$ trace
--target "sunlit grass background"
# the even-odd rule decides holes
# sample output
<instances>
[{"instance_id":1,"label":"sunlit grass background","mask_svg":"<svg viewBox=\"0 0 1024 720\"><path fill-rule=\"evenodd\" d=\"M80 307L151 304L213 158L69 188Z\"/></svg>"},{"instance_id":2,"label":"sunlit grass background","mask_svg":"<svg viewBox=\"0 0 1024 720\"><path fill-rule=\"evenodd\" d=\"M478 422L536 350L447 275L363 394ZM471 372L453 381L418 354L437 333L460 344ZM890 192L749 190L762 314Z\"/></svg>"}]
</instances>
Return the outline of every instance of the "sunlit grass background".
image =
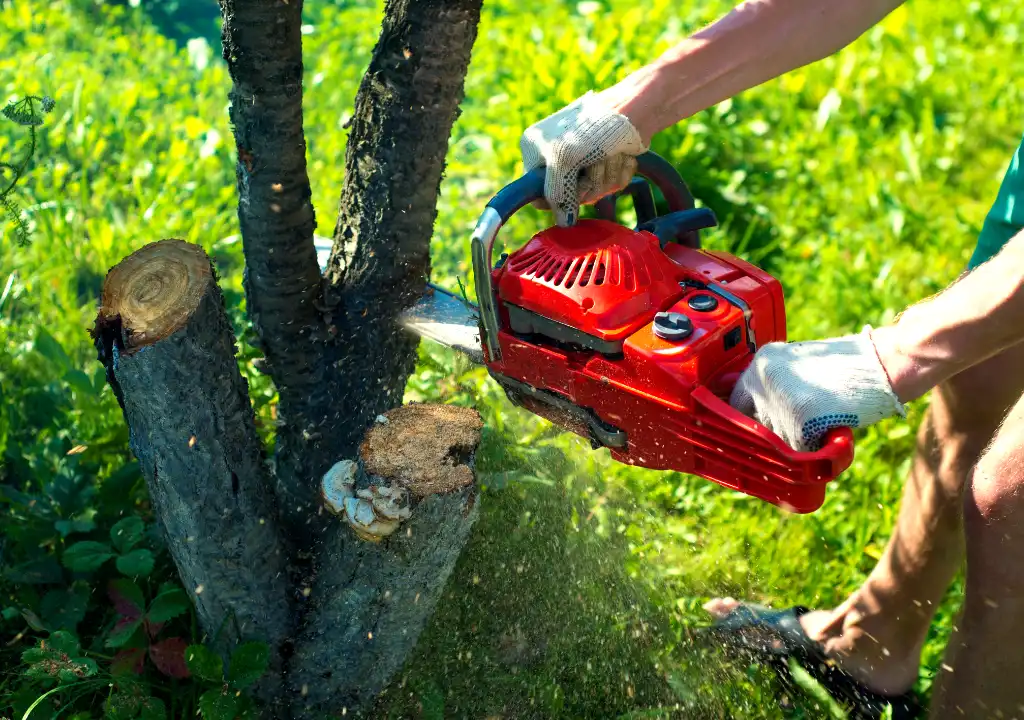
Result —
<instances>
[{"instance_id":1,"label":"sunlit grass background","mask_svg":"<svg viewBox=\"0 0 1024 720\"><path fill-rule=\"evenodd\" d=\"M475 405L486 417L487 436L480 463L486 487L481 522L415 655L380 708L401 717L642 717L827 717L821 702L777 686L767 672L697 650L689 633L706 622L699 605L710 596L726 594L777 604L834 605L845 597L874 565L893 524L924 400L914 405L908 422L891 420L857 434L857 458L815 515L795 516L692 477L627 468L510 405L481 370L426 344L407 397ZM0 2L0 100L44 93L56 99L30 173L14 193L33 234L30 246L17 246L8 226L0 244L0 471L2 598L0 688L10 706L0 713L19 717L44 690L24 675L19 654L51 629L71 626L107 673L110 654L101 641L113 621L98 577L73 575L54 560L75 540L104 537L121 512L151 520L120 414L103 380L87 335L104 272L126 255L151 240L176 236L199 243L215 257L240 336L245 337L241 247L235 214L234 149L227 113L229 83L207 2L191 26L139 9L105 7L88 0ZM704 241L762 265L780 278L786 289L789 337L796 340L840 334L888 321L906 305L942 289L962 269L1022 128L1018 17L1024 2L962 4L922 0L897 11L843 52L708 110L655 138L653 149L675 163L698 199L715 210L722 224ZM433 246L435 283L469 288L468 233L488 197L519 174L518 138L523 128L590 89L606 87L731 6L718 0L687 10L678 2L495 0L486 3L460 118L454 130ZM305 126L319 235L330 235L342 180L346 119L380 25L380 2L307 2ZM102 717L107 682L57 693L31 716ZM196 687L147 669L146 687L179 717L195 716ZM927 692L961 596L958 582L941 609L925 652L919 689ZM276 397L243 341L242 362L260 419L269 420ZM529 209L501 232L505 243L523 242L550 219ZM0 159L21 153L23 129L0 121ZM178 581L154 533L158 561L147 588ZM17 493L47 497L44 511Z\"/></svg>"}]
</instances>

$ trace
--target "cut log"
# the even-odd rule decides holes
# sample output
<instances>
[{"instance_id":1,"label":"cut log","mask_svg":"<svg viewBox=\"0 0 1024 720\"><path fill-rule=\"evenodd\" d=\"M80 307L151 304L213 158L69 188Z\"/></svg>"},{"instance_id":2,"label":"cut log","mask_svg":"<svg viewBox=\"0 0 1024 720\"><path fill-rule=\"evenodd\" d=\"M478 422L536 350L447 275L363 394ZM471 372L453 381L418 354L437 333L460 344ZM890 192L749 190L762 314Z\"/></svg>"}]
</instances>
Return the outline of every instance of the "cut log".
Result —
<instances>
[{"instance_id":1,"label":"cut log","mask_svg":"<svg viewBox=\"0 0 1024 720\"><path fill-rule=\"evenodd\" d=\"M299 716L345 713L352 715L365 711L404 663L434 609L479 514L473 459L481 436L482 420L476 410L444 405L406 405L382 415L364 438L358 460L340 462L323 478L324 507L340 516L318 549L317 569L306 621L298 639L290 673L293 691L305 700Z\"/></svg>"},{"instance_id":2,"label":"cut log","mask_svg":"<svg viewBox=\"0 0 1024 720\"><path fill-rule=\"evenodd\" d=\"M115 266L105 278L100 308L92 336L130 430L130 446L140 463L154 509L185 588L191 591L206 641L224 655L239 641L258 640L270 643L272 663L259 692L265 698L278 698L284 646L292 628L292 610L288 591L287 552L280 539L270 485L247 388L237 364L235 340L210 259L199 246L171 238L146 245Z\"/></svg>"}]
</instances>

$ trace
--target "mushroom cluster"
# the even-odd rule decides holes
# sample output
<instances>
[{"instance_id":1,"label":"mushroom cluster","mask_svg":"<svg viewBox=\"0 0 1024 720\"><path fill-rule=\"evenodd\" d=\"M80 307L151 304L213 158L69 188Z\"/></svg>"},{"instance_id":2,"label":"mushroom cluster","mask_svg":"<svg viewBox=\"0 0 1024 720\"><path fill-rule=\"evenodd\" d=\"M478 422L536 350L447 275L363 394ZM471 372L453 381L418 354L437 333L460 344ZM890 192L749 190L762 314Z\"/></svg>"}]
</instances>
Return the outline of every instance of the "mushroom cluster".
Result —
<instances>
[{"instance_id":1,"label":"mushroom cluster","mask_svg":"<svg viewBox=\"0 0 1024 720\"><path fill-rule=\"evenodd\" d=\"M358 467L354 461L342 460L331 467L322 479L322 495L327 509L344 520L361 539L378 542L395 532L403 521L411 516L408 493L404 488L396 485L373 485L356 490Z\"/></svg>"}]
</instances>

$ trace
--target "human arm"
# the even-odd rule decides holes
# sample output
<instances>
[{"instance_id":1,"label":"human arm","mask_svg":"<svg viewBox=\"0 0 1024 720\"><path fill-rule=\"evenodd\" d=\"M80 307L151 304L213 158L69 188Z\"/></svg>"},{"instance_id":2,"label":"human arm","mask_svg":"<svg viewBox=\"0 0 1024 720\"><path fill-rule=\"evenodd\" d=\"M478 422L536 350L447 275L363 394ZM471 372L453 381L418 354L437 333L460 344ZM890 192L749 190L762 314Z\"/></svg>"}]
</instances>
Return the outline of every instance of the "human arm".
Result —
<instances>
[{"instance_id":1,"label":"human arm","mask_svg":"<svg viewBox=\"0 0 1024 720\"><path fill-rule=\"evenodd\" d=\"M635 156L644 152L657 132L743 91L832 54L850 43L901 4L903 0L747 0L717 21L678 44L653 61L607 89L589 93L524 131L520 146L527 172L541 165L547 166L545 197L560 225L573 224L578 205L593 201L626 185L635 170Z\"/></svg>"},{"instance_id":2,"label":"human arm","mask_svg":"<svg viewBox=\"0 0 1024 720\"><path fill-rule=\"evenodd\" d=\"M997 255L934 297L908 308L891 325L873 331L874 344L896 394L904 402L909 402L956 374L983 361L1024 340L1024 233L1017 233Z\"/></svg>"},{"instance_id":3,"label":"human arm","mask_svg":"<svg viewBox=\"0 0 1024 720\"><path fill-rule=\"evenodd\" d=\"M827 57L844 48L902 4L904 0L749 0L740 4L720 19L674 46L655 60L599 94L610 108L626 116L638 130L642 142L648 146L653 135L713 105L789 72Z\"/></svg>"},{"instance_id":4,"label":"human arm","mask_svg":"<svg viewBox=\"0 0 1024 720\"><path fill-rule=\"evenodd\" d=\"M952 376L987 359L1024 340L1024 232L1010 240L998 255L934 296L905 310L893 323L854 335L808 342L774 343L762 347L737 383L730 400L735 407L771 428L793 447L800 450L815 449L826 432L835 426L865 427L892 415L903 414L903 404L918 398Z\"/></svg>"}]
</instances>

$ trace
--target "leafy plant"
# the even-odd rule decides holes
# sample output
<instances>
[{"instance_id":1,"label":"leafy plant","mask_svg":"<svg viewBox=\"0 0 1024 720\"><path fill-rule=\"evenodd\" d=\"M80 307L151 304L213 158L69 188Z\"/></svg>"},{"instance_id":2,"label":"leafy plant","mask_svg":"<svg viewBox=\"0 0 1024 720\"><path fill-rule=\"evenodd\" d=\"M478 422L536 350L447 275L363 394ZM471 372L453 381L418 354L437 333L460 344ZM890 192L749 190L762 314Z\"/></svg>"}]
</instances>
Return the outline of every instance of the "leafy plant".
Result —
<instances>
[{"instance_id":1,"label":"leafy plant","mask_svg":"<svg viewBox=\"0 0 1024 720\"><path fill-rule=\"evenodd\" d=\"M205 720L232 720L237 717L249 717L253 709L250 699L241 692L249 687L263 675L267 668L269 649L265 643L249 642L238 646L231 655L226 669L219 655L203 645L192 645L185 650L185 658L189 669L193 675L206 683L214 685L199 696L199 708Z\"/></svg>"},{"instance_id":2,"label":"leafy plant","mask_svg":"<svg viewBox=\"0 0 1024 720\"><path fill-rule=\"evenodd\" d=\"M29 229L22 218L20 208L11 195L16 185L26 171L35 153L37 144L36 128L43 124L43 117L54 109L55 103L51 97L28 96L19 100L8 103L0 112L5 118L27 129L29 135L28 146L20 162L15 163L0 161L0 204L9 222L14 224L16 237L23 245L29 241Z\"/></svg>"},{"instance_id":3,"label":"leafy plant","mask_svg":"<svg viewBox=\"0 0 1024 720\"><path fill-rule=\"evenodd\" d=\"M94 572L110 559L115 559L116 568L123 574L130 577L145 577L153 570L154 558L152 552L146 548L134 548L142 540L145 527L143 521L139 517L131 516L118 521L110 530L110 543L95 541L79 541L67 548L62 557L63 564L72 571L87 573Z\"/></svg>"},{"instance_id":4,"label":"leafy plant","mask_svg":"<svg viewBox=\"0 0 1024 720\"><path fill-rule=\"evenodd\" d=\"M166 584L152 600L147 610L142 591L134 582L126 579L111 580L108 586L108 594L117 613L117 621L105 641L106 647L119 649L111 663L111 672L116 675L128 674L141 675L147 656L156 669L168 677L182 679L189 677L189 672L185 662L186 641L179 635L157 640L159 634L168 621L189 611L191 607L188 597L180 588Z\"/></svg>"},{"instance_id":5,"label":"leafy plant","mask_svg":"<svg viewBox=\"0 0 1024 720\"><path fill-rule=\"evenodd\" d=\"M47 691L31 718L77 712L116 717L195 717L202 694L223 695L224 674L173 680L158 668L150 649L168 637L194 642L186 612L167 621L154 637L154 603L174 577L153 533L126 550L110 536L115 524L132 515L152 528L146 491L128 448L122 420L85 334L105 270L146 240L175 236L201 243L215 259L238 331L244 331L241 257L234 201L234 162L224 112L225 69L214 60L205 65L126 10L97 11L95 1L7 3L0 13L0 83L34 98L61 97L61 119L45 129L0 119L0 157L21 166L26 132L48 161L21 175L15 193L32 223L33 243L0 243L0 660L3 668L22 668L22 653L61 630L75 635L98 670L77 686L19 676L3 686L0 715L18 718ZM401 719L440 705L455 716L541 715L558 702L567 716L609 716L656 705L622 680L628 675L637 690L649 654L658 657L658 673L691 668L673 696L688 717L782 718L770 675L694 652L690 629L707 621L700 604L711 594L829 607L843 600L875 563L894 520L923 403L911 408L910 423L891 422L858 434L856 462L812 517L790 517L690 477L625 468L508 404L483 371L425 343L407 397L475 405L485 416L486 440L479 462L486 484L480 523L443 604L382 713ZM698 198L711 202L722 224L705 242L767 266L784 283L789 337L818 337L885 320L907 303L933 293L958 274L1019 137L1023 61L1014 22L1024 2L959 4L925 0L911 12L901 8L840 54L725 102L659 135L654 148L678 167ZM497 0L485 3L487 33L475 48L465 98L452 140L433 248L433 280L454 290L460 277L473 293L465 239L490 195L519 174L518 135L524 126L585 91L611 82L734 4L718 0L683 9L678 2ZM380 28L380 1L306 3L306 124L316 216L337 205L348 108ZM960 595L959 579L943 602L925 647L920 687L938 671ZM258 353L244 341L238 355L264 431L276 423L276 391L253 363ZM501 231L508 244L521 243L550 219L527 207ZM110 601L110 582L133 581L146 599L123 614ZM95 571L72 571L63 557L79 541L95 542ZM154 554L149 575L124 575L116 561L138 548ZM656 613L629 595L656 597L670 627L633 636ZM113 672L113 657L129 651L144 658L141 674ZM818 699L796 697L790 717L822 717ZM139 622L120 648L105 645L117 623Z\"/></svg>"},{"instance_id":6,"label":"leafy plant","mask_svg":"<svg viewBox=\"0 0 1024 720\"><path fill-rule=\"evenodd\" d=\"M54 682L66 684L76 682L97 674L97 666L95 661L83 655L78 639L72 633L65 631L56 631L48 639L40 641L39 645L23 652L22 661L28 665L25 676L40 681L45 686Z\"/></svg>"}]
</instances>

